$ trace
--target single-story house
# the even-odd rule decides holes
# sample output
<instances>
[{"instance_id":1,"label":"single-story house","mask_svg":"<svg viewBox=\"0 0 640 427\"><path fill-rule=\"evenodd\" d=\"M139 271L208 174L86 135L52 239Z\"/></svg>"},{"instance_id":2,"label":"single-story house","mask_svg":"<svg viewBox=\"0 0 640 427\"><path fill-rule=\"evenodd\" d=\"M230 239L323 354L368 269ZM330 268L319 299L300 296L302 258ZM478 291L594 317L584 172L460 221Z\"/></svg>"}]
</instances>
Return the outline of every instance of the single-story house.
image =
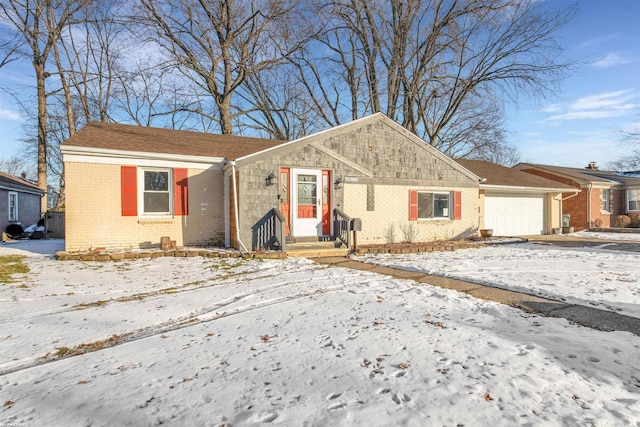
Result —
<instances>
[{"instance_id":1,"label":"single-story house","mask_svg":"<svg viewBox=\"0 0 640 427\"><path fill-rule=\"evenodd\" d=\"M91 122L61 145L66 174L66 251L79 251L95 248L140 248L158 246L162 236L169 236L178 246L208 244L223 245L244 250L279 249L289 239L342 239L347 226L359 227L358 243L383 243L393 240L425 241L463 237L478 233L479 177L382 114L379 113L290 142Z\"/></svg>"},{"instance_id":2,"label":"single-story house","mask_svg":"<svg viewBox=\"0 0 640 427\"><path fill-rule=\"evenodd\" d=\"M568 193L564 195L563 214L570 214L570 225L577 230L587 229L593 227L611 227L616 216L640 213L640 178L622 173L598 169L596 163L592 162L585 168L575 168L526 163L521 163L513 167L519 170L565 184L581 190L575 197Z\"/></svg>"},{"instance_id":3,"label":"single-story house","mask_svg":"<svg viewBox=\"0 0 640 427\"><path fill-rule=\"evenodd\" d=\"M19 224L24 228L36 223L41 217L41 201L44 191L25 179L16 177L2 172L0 172L0 211L0 229L5 232L6 227L11 224Z\"/></svg>"},{"instance_id":4,"label":"single-story house","mask_svg":"<svg viewBox=\"0 0 640 427\"><path fill-rule=\"evenodd\" d=\"M560 228L562 224L562 206L564 198L562 193L569 193L574 194L578 191L570 186L523 172L519 170L502 166L486 161L458 159L457 162L477 175L482 178L479 195L480 199L480 229L493 229L493 235L500 236L513 236L551 234L554 228Z\"/></svg>"}]
</instances>

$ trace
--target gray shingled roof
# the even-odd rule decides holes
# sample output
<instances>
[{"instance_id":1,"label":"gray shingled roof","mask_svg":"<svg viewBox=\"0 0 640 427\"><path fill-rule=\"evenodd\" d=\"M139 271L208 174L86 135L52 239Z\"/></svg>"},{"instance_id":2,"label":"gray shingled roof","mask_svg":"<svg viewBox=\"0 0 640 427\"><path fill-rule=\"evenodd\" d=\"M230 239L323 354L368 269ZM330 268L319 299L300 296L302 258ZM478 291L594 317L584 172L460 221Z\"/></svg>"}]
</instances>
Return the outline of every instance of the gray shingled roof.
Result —
<instances>
[{"instance_id":1,"label":"gray shingled roof","mask_svg":"<svg viewBox=\"0 0 640 427\"><path fill-rule=\"evenodd\" d=\"M544 188L575 190L575 188L561 183L518 170L506 167L485 161L476 160L456 159L457 162L475 174L487 180L482 184L521 187Z\"/></svg>"},{"instance_id":2,"label":"gray shingled roof","mask_svg":"<svg viewBox=\"0 0 640 427\"><path fill-rule=\"evenodd\" d=\"M0 185L14 189L17 191L23 190L21 191L37 192L44 193L44 191L39 188L34 184L23 179L7 174L3 172L0 172Z\"/></svg>"},{"instance_id":3,"label":"gray shingled roof","mask_svg":"<svg viewBox=\"0 0 640 427\"><path fill-rule=\"evenodd\" d=\"M99 122L90 122L63 143L63 147L80 147L115 150L168 154L235 159L269 148L282 144L286 141L244 137L147 127Z\"/></svg>"}]
</instances>

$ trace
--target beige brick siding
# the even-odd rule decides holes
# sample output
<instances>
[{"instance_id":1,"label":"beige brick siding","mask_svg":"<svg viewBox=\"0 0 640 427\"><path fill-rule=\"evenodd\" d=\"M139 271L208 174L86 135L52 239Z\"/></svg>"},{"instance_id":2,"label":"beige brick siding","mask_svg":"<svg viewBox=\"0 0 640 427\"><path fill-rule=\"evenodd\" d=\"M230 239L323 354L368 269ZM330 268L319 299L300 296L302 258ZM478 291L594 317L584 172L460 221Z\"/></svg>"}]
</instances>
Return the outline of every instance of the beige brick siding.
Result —
<instances>
[{"instance_id":1,"label":"beige brick siding","mask_svg":"<svg viewBox=\"0 0 640 427\"><path fill-rule=\"evenodd\" d=\"M406 240L401 228L413 224L418 232L415 241L423 242L466 237L477 234L479 217L478 212L479 203L478 188L451 188L420 186L394 185L375 185L375 211L367 211L367 184L346 183L344 187L344 210L348 215L362 219L362 230L357 236L359 244L380 243L386 243L388 231L392 226L395 231L395 242L401 242ZM462 195L462 220L429 220L409 221L409 190L438 191L460 191ZM452 211L454 206L449 206Z\"/></svg>"},{"instance_id":2,"label":"beige brick siding","mask_svg":"<svg viewBox=\"0 0 640 427\"><path fill-rule=\"evenodd\" d=\"M117 165L66 162L66 251L81 251L98 248L114 249L158 247L162 236L168 236L180 246L214 243L219 245L224 237L224 208L222 171L213 169L206 170L188 169L189 187L189 215L170 218L161 222L145 222L137 217L124 217L121 213L121 166Z\"/></svg>"}]
</instances>

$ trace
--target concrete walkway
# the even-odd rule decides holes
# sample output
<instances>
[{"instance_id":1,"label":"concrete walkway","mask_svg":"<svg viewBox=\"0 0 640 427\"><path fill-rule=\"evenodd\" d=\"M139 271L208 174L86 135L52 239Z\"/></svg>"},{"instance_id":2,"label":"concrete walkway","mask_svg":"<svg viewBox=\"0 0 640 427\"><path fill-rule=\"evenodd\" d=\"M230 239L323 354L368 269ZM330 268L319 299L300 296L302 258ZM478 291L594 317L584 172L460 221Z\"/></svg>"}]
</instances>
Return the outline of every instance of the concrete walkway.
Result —
<instances>
[{"instance_id":1,"label":"concrete walkway","mask_svg":"<svg viewBox=\"0 0 640 427\"><path fill-rule=\"evenodd\" d=\"M555 301L523 293L506 290L465 281L387 267L379 266L358 261L343 257L326 257L322 258L313 258L315 262L322 264L372 272L389 276L400 279L407 279L465 293L477 298L494 301L530 312L550 317L563 318L584 326L605 331L626 331L640 336L640 319L590 307Z\"/></svg>"}]
</instances>

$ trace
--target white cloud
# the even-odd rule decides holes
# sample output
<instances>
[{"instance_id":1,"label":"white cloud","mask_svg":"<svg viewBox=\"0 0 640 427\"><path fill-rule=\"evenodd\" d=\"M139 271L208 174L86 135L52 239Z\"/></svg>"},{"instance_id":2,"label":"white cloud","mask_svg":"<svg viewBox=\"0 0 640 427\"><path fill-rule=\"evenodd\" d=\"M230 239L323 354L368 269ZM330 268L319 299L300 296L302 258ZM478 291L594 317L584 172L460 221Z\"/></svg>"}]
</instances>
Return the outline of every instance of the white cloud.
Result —
<instances>
[{"instance_id":1,"label":"white cloud","mask_svg":"<svg viewBox=\"0 0 640 427\"><path fill-rule=\"evenodd\" d=\"M611 33L606 35L589 39L580 44L578 47L583 49L589 47L600 44L618 37L618 34L614 33Z\"/></svg>"},{"instance_id":2,"label":"white cloud","mask_svg":"<svg viewBox=\"0 0 640 427\"><path fill-rule=\"evenodd\" d=\"M563 111L563 113L553 115L545 119L544 122L558 122L568 120L602 119L607 118L624 116L636 109L640 108L640 104L635 102L638 98L638 94L632 90L622 90L624 91L607 92L580 98L558 109L556 104L549 108L542 109L543 112L552 113Z\"/></svg>"},{"instance_id":3,"label":"white cloud","mask_svg":"<svg viewBox=\"0 0 640 427\"><path fill-rule=\"evenodd\" d=\"M4 109L0 109L0 119L10 120L17 121L21 121L22 119L21 115L13 111L8 110Z\"/></svg>"},{"instance_id":4,"label":"white cloud","mask_svg":"<svg viewBox=\"0 0 640 427\"><path fill-rule=\"evenodd\" d=\"M631 63L632 59L620 53L614 52L607 54L603 57L589 64L590 66L598 68L610 68L622 65Z\"/></svg>"},{"instance_id":5,"label":"white cloud","mask_svg":"<svg viewBox=\"0 0 640 427\"><path fill-rule=\"evenodd\" d=\"M627 101L637 97L631 90L624 90L622 91L608 92L596 95L593 95L580 98L573 102L570 106L570 110L589 110L607 108L615 108L622 105Z\"/></svg>"},{"instance_id":6,"label":"white cloud","mask_svg":"<svg viewBox=\"0 0 640 427\"><path fill-rule=\"evenodd\" d=\"M563 110L564 108L565 107L561 104L550 104L544 107L543 107L541 111L547 113L555 113Z\"/></svg>"}]
</instances>

